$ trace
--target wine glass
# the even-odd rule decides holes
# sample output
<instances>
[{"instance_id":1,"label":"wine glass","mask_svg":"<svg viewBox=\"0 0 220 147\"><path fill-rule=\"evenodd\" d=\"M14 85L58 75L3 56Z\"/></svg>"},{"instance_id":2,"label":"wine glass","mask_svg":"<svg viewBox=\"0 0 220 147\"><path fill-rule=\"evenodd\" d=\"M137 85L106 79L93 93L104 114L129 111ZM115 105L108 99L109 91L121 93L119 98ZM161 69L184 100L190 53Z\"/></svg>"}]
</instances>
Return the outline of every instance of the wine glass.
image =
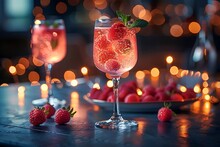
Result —
<instances>
[{"instance_id":1,"label":"wine glass","mask_svg":"<svg viewBox=\"0 0 220 147\"><path fill-rule=\"evenodd\" d=\"M117 129L122 129L134 127L138 126L138 122L131 120L124 120L121 115L119 109L119 105L118 90L119 86L120 76L134 67L137 61L137 47L135 29L130 29L120 24L119 20L115 19L98 19L95 23L94 33L93 52L93 58L95 66L101 71L110 75L111 75L113 84L113 91L115 100L114 104L113 113L110 119L101 121L95 123L95 126L100 128ZM111 28L114 24L117 28ZM118 32L117 24L120 27Z\"/></svg>"},{"instance_id":2,"label":"wine glass","mask_svg":"<svg viewBox=\"0 0 220 147\"><path fill-rule=\"evenodd\" d=\"M46 73L46 83L48 87L48 98L46 99L39 99L32 101L33 106L34 105L43 105L48 102L53 105L57 105L61 102L65 103L65 101L60 101L56 98L54 98L52 90L51 79L51 71L52 67L55 63L59 62L65 57L66 53L66 35L64 21L61 19L49 19L47 20L35 20L35 23L32 29L32 34L31 43L32 53L33 57L38 59L44 62Z\"/></svg>"}]
</instances>

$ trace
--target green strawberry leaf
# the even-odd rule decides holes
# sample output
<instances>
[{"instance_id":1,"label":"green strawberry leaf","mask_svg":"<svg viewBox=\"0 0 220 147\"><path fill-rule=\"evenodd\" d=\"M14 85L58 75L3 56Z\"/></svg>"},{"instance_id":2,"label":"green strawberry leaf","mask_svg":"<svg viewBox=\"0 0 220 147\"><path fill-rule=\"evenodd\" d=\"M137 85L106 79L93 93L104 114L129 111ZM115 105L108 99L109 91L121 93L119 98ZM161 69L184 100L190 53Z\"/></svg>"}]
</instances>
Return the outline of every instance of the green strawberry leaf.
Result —
<instances>
[{"instance_id":1,"label":"green strawberry leaf","mask_svg":"<svg viewBox=\"0 0 220 147\"><path fill-rule=\"evenodd\" d=\"M146 27L148 24L148 22L142 19L138 19L136 20L129 26L130 28L137 27Z\"/></svg>"},{"instance_id":2,"label":"green strawberry leaf","mask_svg":"<svg viewBox=\"0 0 220 147\"><path fill-rule=\"evenodd\" d=\"M52 39L50 43L52 48L53 51L57 46L58 44L58 40L56 39Z\"/></svg>"},{"instance_id":3,"label":"green strawberry leaf","mask_svg":"<svg viewBox=\"0 0 220 147\"><path fill-rule=\"evenodd\" d=\"M55 22L53 24L53 28L58 28L59 26L59 24Z\"/></svg>"}]
</instances>

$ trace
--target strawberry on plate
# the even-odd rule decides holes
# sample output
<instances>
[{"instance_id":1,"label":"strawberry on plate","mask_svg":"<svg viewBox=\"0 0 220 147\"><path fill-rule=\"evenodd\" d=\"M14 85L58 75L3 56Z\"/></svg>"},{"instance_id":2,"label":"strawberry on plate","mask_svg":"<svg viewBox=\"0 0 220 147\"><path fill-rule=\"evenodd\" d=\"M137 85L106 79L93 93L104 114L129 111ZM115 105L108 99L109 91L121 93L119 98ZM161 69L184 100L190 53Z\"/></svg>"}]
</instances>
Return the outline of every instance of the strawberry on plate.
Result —
<instances>
[{"instance_id":1,"label":"strawberry on plate","mask_svg":"<svg viewBox=\"0 0 220 147\"><path fill-rule=\"evenodd\" d=\"M55 109L50 103L46 103L43 107L45 108L46 114L46 118L52 118L50 117L54 115L56 110Z\"/></svg>"},{"instance_id":2,"label":"strawberry on plate","mask_svg":"<svg viewBox=\"0 0 220 147\"><path fill-rule=\"evenodd\" d=\"M37 126L45 122L46 120L46 116L44 110L46 109L43 107L44 108L36 107L34 109L30 111L29 115L29 119L30 123L34 126Z\"/></svg>"},{"instance_id":3,"label":"strawberry on plate","mask_svg":"<svg viewBox=\"0 0 220 147\"><path fill-rule=\"evenodd\" d=\"M165 102L164 107L160 108L158 111L157 117L159 121L165 122L166 121L170 121L172 119L173 111L169 108L171 104L166 104Z\"/></svg>"},{"instance_id":4,"label":"strawberry on plate","mask_svg":"<svg viewBox=\"0 0 220 147\"><path fill-rule=\"evenodd\" d=\"M133 94L128 94L125 98L124 102L127 103L135 103L140 102L140 98L139 97L136 93L131 93Z\"/></svg>"},{"instance_id":5,"label":"strawberry on plate","mask_svg":"<svg viewBox=\"0 0 220 147\"><path fill-rule=\"evenodd\" d=\"M73 117L75 115L76 111L73 111L73 108L67 107L68 108L62 107L64 108L60 108L56 111L55 116L55 122L58 124L65 124L69 122L71 117Z\"/></svg>"}]
</instances>

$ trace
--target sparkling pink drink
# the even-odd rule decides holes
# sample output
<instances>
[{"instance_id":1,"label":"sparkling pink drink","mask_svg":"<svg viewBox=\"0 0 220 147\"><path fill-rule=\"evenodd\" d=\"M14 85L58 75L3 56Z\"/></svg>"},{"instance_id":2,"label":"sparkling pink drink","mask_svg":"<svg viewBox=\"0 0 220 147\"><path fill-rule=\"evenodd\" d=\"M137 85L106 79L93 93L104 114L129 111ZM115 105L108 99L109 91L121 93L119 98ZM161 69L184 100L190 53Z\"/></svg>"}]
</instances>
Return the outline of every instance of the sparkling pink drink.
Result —
<instances>
[{"instance_id":1,"label":"sparkling pink drink","mask_svg":"<svg viewBox=\"0 0 220 147\"><path fill-rule=\"evenodd\" d=\"M119 31L117 30L119 26L115 26L113 30L113 26L108 27L104 26L104 27L100 26L102 27L95 27L94 32L94 38L93 55L94 63L98 69L106 73L108 73L112 76L119 76L125 72L128 71L134 67L137 61L137 49L136 38L136 34L134 29L130 29L126 27L121 27ZM115 30L117 31L115 34Z\"/></svg>"},{"instance_id":2,"label":"sparkling pink drink","mask_svg":"<svg viewBox=\"0 0 220 147\"><path fill-rule=\"evenodd\" d=\"M41 25L36 25L33 27L32 34L32 52L33 56L47 63L53 64L58 62L61 61L64 57L66 53L66 36L65 29L63 25L58 25L51 24L53 25L39 24Z\"/></svg>"}]
</instances>

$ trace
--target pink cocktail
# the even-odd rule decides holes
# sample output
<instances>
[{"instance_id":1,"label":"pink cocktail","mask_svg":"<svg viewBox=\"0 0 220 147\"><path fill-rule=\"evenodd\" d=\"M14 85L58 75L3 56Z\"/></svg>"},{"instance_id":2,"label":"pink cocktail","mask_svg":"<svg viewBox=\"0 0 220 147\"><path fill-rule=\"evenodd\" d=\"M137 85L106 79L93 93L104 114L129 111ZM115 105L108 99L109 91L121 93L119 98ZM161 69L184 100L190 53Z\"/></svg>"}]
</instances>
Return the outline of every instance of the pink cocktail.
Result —
<instances>
[{"instance_id":1,"label":"pink cocktail","mask_svg":"<svg viewBox=\"0 0 220 147\"><path fill-rule=\"evenodd\" d=\"M38 99L31 102L35 105L42 105L46 103L47 102L51 103L53 105L57 105L60 103L59 100L53 97L51 81L51 71L53 64L59 62L65 57L66 53L66 36L65 27L64 23L62 19L56 19L52 20L36 20L34 25L32 29L32 36L31 41L32 53L33 57L37 58L45 63L46 75L46 82L48 86L49 90L48 95L48 99Z\"/></svg>"},{"instance_id":2,"label":"pink cocktail","mask_svg":"<svg viewBox=\"0 0 220 147\"><path fill-rule=\"evenodd\" d=\"M124 120L121 115L119 111L118 89L119 85L120 76L134 67L137 61L137 51L136 34L134 29L126 27L122 22L117 19L100 19L95 22L94 34L93 53L93 57L94 63L97 68L103 72L111 75L113 83L113 89L115 102L114 103L113 114L110 119L101 121L95 123L95 126L100 128L117 129L123 129L132 127L136 127L138 125L136 121L128 120Z\"/></svg>"}]
</instances>

